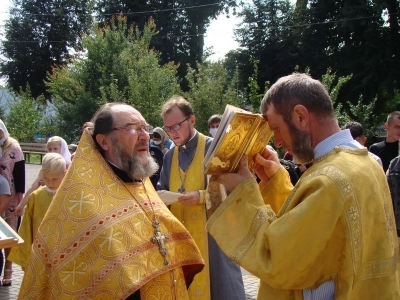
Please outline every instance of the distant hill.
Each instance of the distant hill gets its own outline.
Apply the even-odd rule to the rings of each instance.
[[[16,100],[12,94],[11,94],[7,88],[0,88],[0,107],[4,112],[5,115],[8,115],[10,105]],[[53,104],[47,102],[46,115],[53,116],[57,115],[56,114],[56,110]]]

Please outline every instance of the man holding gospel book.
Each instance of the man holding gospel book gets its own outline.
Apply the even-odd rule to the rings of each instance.
[[[398,245],[391,199],[385,176],[381,168],[362,146],[354,140],[348,129],[341,131],[328,93],[322,83],[305,74],[294,74],[279,79],[268,91],[262,101],[260,110],[274,132],[274,142],[277,147],[283,147],[294,155],[296,162],[304,164],[312,162],[311,166],[305,171],[294,188],[290,182],[287,172],[279,163],[277,155],[266,149],[255,157],[256,163],[255,170],[261,181],[259,186],[248,167],[247,156],[241,159],[238,173],[222,174],[216,179],[232,192],[214,213],[208,221],[207,228],[223,251],[237,263],[261,279],[257,299],[400,299],[397,265],[398,255]]]
[[[176,146],[165,154],[159,182],[157,186],[157,190],[167,190],[183,194],[177,202],[171,204],[171,211],[185,226],[191,234],[200,250],[206,263],[204,270],[196,276],[189,289],[191,299],[236,300],[245,300],[245,293],[240,268],[237,264],[233,263],[219,248],[212,237],[208,234],[205,228],[207,219],[206,202],[206,196],[207,178],[204,174],[204,157],[213,139],[205,136],[194,128],[196,119],[191,104],[181,96],[173,96],[163,105],[161,113],[164,125],[163,129],[169,134]]]

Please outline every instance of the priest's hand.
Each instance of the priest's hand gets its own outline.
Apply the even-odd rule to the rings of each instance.
[[[191,206],[197,205],[200,201],[200,194],[198,191],[194,191],[192,192],[188,192],[179,197],[178,200],[181,203],[186,205]]]
[[[280,169],[281,165],[279,161],[278,154],[273,150],[271,150],[267,148],[265,148],[262,154],[263,155],[257,154],[256,153],[255,160],[256,164],[255,166],[255,170],[257,175],[262,182],[267,183],[276,173],[279,169]]]
[[[217,176],[217,181],[225,186],[229,191],[233,191],[241,182],[249,178],[254,178],[254,177],[253,173],[249,170],[248,165],[248,157],[244,155],[241,159],[239,163],[239,168],[237,173],[228,173],[221,175]]]

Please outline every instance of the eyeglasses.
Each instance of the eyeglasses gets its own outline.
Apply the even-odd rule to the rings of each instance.
[[[127,125],[120,127],[116,127],[111,129],[114,130],[123,130],[131,132],[133,134],[137,134],[141,132],[143,130],[148,133],[150,130],[150,125],[148,124],[143,124],[145,125],[139,124],[127,124]]]
[[[163,129],[167,132],[176,131],[180,129],[182,123],[188,120],[191,116],[188,117],[179,123],[171,126],[163,126]]]

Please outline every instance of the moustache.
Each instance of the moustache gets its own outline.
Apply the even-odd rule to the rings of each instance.
[[[136,150],[140,147],[145,147],[149,148],[149,144],[146,142],[140,142],[136,143],[136,144],[134,149]]]

